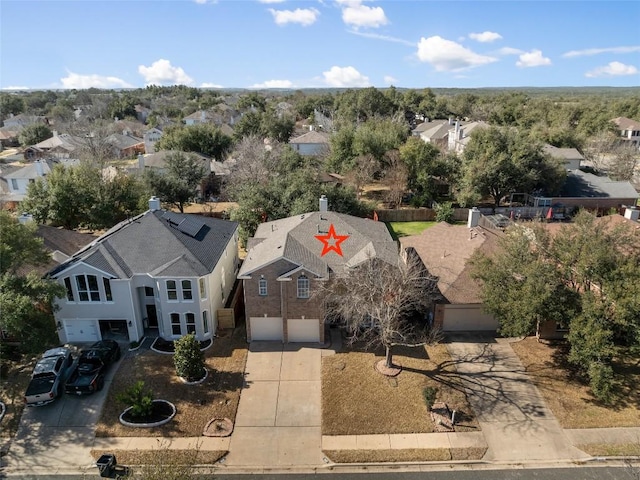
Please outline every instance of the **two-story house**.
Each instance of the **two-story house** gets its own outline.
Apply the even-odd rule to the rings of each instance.
[[[58,281],[66,290],[66,297],[57,300],[58,309],[54,314],[61,342],[86,342],[98,340],[111,330],[127,335],[129,341],[139,341],[144,335],[159,336],[169,341],[193,332],[200,341],[213,338],[217,327],[217,310],[224,307],[231,293],[239,265],[237,250],[238,227],[236,223],[218,219],[160,210],[160,200],[154,197],[150,201],[150,209],[143,214],[120,223],[75,254],[68,260],[49,272],[48,276]]]
[[[247,245],[248,254],[237,277],[243,281],[248,341],[265,340],[285,342],[324,342],[325,330],[325,314],[322,296],[323,286],[333,277],[374,258],[396,264],[399,258],[397,243],[391,237],[384,223],[329,211],[327,197],[320,198],[320,210],[261,224]]]
[[[322,155],[328,152],[330,147],[330,137],[328,133],[317,131],[310,131],[290,140],[289,143],[293,149],[301,155],[306,156]]]
[[[620,133],[620,136],[624,141],[636,146],[638,148],[640,148],[640,122],[629,118],[623,117],[618,117],[611,120],[616,126]]]

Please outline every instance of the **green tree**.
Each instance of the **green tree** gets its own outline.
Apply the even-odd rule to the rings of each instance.
[[[194,381],[202,379],[205,374],[205,370],[204,355],[200,349],[199,342],[195,339],[195,334],[191,333],[180,338],[174,342],[175,351],[174,356],[174,362],[177,375],[189,381]]]
[[[226,156],[232,146],[232,138],[225,134],[216,126],[209,124],[198,124],[190,126],[174,126],[167,129],[154,147],[158,150],[173,150],[185,152],[194,152],[209,156],[218,160],[223,160]]]
[[[145,385],[144,381],[140,380],[130,386],[116,397],[117,401],[124,405],[126,408],[131,407],[131,416],[138,418],[142,418],[149,417],[153,411],[153,394]]]
[[[35,235],[36,224],[21,224],[6,211],[0,211],[0,329],[7,332],[10,336],[20,339],[22,349],[26,351],[35,351],[51,343],[56,337],[52,313],[54,297],[64,296],[64,288],[53,281],[44,279],[35,273],[25,275],[19,273],[34,267],[46,265],[50,258],[43,246],[42,240]]]
[[[18,95],[10,93],[2,93],[0,96],[0,112],[2,112],[3,117],[7,117],[9,114],[18,115],[24,111],[25,107],[24,101],[22,97]]]
[[[420,203],[423,204],[436,197],[436,175],[438,171],[437,165],[440,152],[438,148],[432,144],[424,142],[418,137],[413,136],[408,138],[406,142],[399,147],[399,151],[400,157],[408,169],[408,189],[420,198]]]
[[[53,133],[50,128],[46,125],[41,123],[34,123],[23,128],[20,132],[18,137],[20,144],[24,147],[34,145],[52,137]]]
[[[537,189],[543,189],[547,195],[554,195],[563,184],[566,173],[560,165],[543,153],[541,145],[534,142],[525,134],[519,134],[515,130],[490,127],[473,132],[471,140],[464,150],[462,168],[462,198],[466,196],[491,197],[495,206],[499,205],[503,198],[510,193],[529,193]]]
[[[146,182],[150,191],[164,202],[174,205],[180,212],[184,212],[184,207],[190,203],[190,201],[196,197],[198,189],[201,185],[203,180],[208,173],[205,164],[197,155],[178,152],[173,152],[166,157],[166,170],[163,174],[150,169],[145,172]]]

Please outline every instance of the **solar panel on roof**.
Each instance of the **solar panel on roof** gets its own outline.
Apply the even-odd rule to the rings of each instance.
[[[177,225],[178,230],[190,236],[194,237],[198,234],[201,229],[205,224],[203,222],[192,217],[185,217],[181,223]]]

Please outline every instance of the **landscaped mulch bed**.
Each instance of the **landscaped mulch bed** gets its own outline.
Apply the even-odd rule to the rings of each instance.
[[[212,347],[204,351],[206,367],[210,374],[204,382],[194,385],[188,385],[176,376],[173,355],[160,354],[149,350],[130,353],[123,359],[109,391],[95,435],[101,437],[154,436],[176,437],[189,436],[201,436],[206,425],[212,418],[228,418],[234,421],[242,387],[247,354],[247,347],[244,324],[233,329],[220,332]],[[138,380],[143,380],[156,399],[166,400],[176,405],[177,413],[173,420],[163,426],[154,428],[132,428],[121,425],[118,419],[125,407],[116,400],[117,395]]]
[[[629,427],[640,426],[640,363],[638,358],[618,358],[614,364],[614,369],[620,382],[617,387],[617,402],[610,406],[604,405],[596,400],[586,383],[580,380],[570,366],[566,362],[567,343],[561,342],[550,345],[538,342],[534,336],[511,344],[526,369],[528,375],[536,385],[555,416],[564,428],[586,428]]]
[[[389,378],[377,372],[374,366],[383,356],[384,351],[366,352],[356,345],[349,352],[323,357],[322,374],[322,434],[327,435],[344,435],[396,433],[428,433],[437,431],[427,409],[423,396],[423,387],[432,386],[438,389],[436,400],[447,403],[450,409],[457,411],[456,431],[478,431],[479,427],[454,368],[445,345],[412,348],[394,347],[393,362],[404,369],[397,377]]]

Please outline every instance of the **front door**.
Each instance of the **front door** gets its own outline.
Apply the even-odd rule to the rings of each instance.
[[[150,304],[146,305],[146,310],[149,328],[158,328],[158,323],[156,307],[155,305],[148,305]]]

